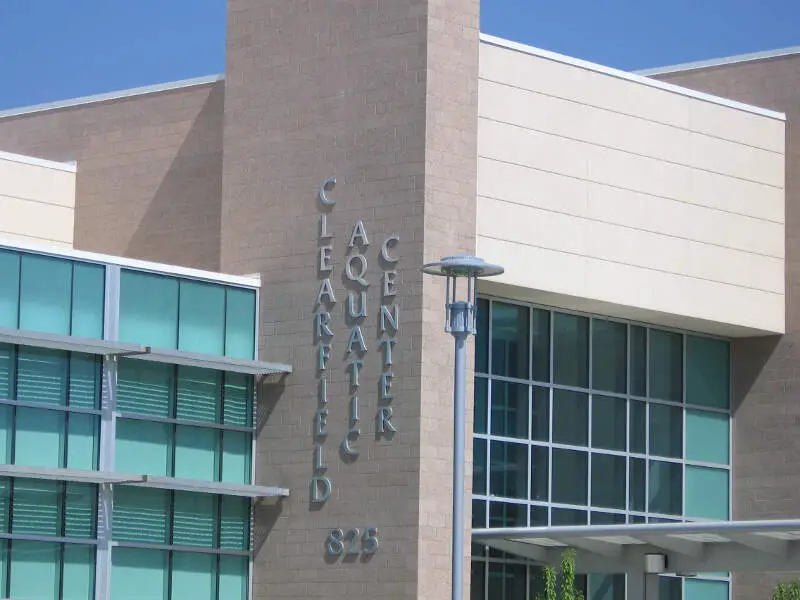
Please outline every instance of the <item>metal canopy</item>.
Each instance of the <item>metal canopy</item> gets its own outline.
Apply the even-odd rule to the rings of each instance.
[[[158,362],[218,370],[253,375],[264,375],[287,374],[292,372],[291,365],[252,360],[238,359],[228,357],[186,352],[175,350],[144,347],[144,353],[131,355],[130,358],[154,362]]]
[[[147,351],[144,347],[136,344],[125,343],[44,333],[5,328],[0,328],[0,342],[4,343],[76,352],[99,355],[123,355],[143,352]]]
[[[572,547],[576,552],[576,570],[585,573],[644,573],[646,554],[661,554],[667,557],[666,573],[688,574],[700,572],[787,571],[800,570],[800,520],[702,522],[631,525],[612,525],[479,529],[473,530],[472,542],[531,559],[542,564],[558,564],[562,551]]]

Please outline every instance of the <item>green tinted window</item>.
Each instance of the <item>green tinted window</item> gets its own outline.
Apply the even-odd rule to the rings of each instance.
[[[21,263],[20,304],[19,329],[66,335],[70,335],[70,327],[72,284],[72,263],[67,260],[23,253]]]
[[[170,417],[172,412],[174,379],[175,368],[171,365],[126,359],[119,361],[117,391],[117,408],[119,412],[162,417]]]
[[[9,573],[10,598],[45,600],[57,600],[59,596],[59,580],[60,544],[15,540],[11,545]]]
[[[553,442],[574,445],[588,445],[589,418],[589,399],[588,394],[558,389],[554,389],[553,394]]]
[[[527,498],[528,492],[528,452],[529,446],[525,444],[510,443],[498,441],[492,441],[490,447],[490,495],[512,498]]]
[[[492,373],[509,377],[524,379],[529,378],[529,308],[521,306],[494,302],[492,307],[491,324],[491,351]]]
[[[724,464],[728,464],[730,459],[730,415],[703,411],[687,410],[686,415],[686,456],[687,460]]]
[[[169,524],[170,493],[164,490],[136,488],[124,486],[117,486],[114,492],[113,525],[113,538],[119,541],[142,542],[165,544],[169,542],[170,533]]]
[[[255,291],[235,288],[227,288],[226,304],[225,355],[234,358],[255,359],[255,339],[256,295]]]
[[[251,376],[232,373],[226,373],[224,379],[223,420],[226,425],[249,427],[253,426],[252,412],[254,399],[253,380]]]
[[[115,547],[112,552],[111,597],[115,600],[140,600],[144,598],[151,600],[167,600],[168,582],[168,572],[169,552],[155,550]]]
[[[224,496],[221,500],[220,531],[220,547],[235,550],[247,550],[250,546],[249,540],[250,534],[250,503],[249,499],[236,497]]]
[[[219,455],[218,445],[219,441],[219,430],[208,428],[194,427],[179,425],[175,427],[175,441],[174,476],[180,478],[213,481],[218,479]]]
[[[730,405],[730,383],[729,346],[728,342],[712,339],[687,336],[687,345],[686,402],[689,404],[727,409]]]
[[[591,502],[592,506],[610,508],[625,509],[626,503],[626,482],[627,474],[625,457],[594,453],[591,458],[591,477],[592,491]]]
[[[2,249],[0,249],[0,280],[4,283],[0,288],[0,327],[13,328],[18,328],[19,310],[19,290],[20,268],[20,254]]]
[[[627,328],[625,324],[597,319],[592,319],[592,387],[597,390],[623,393],[627,392]]]
[[[693,579],[686,579],[684,583],[684,600],[729,600],[729,584],[725,581],[716,581]]]
[[[178,367],[177,399],[177,410],[176,415],[177,419],[215,423],[220,422],[220,412],[222,372],[186,367]],[[236,401],[234,397],[231,401],[234,405]]]
[[[63,600],[93,600],[95,587],[95,566],[96,548],[92,546],[87,546],[72,544],[63,544],[62,596]]]
[[[116,437],[115,470],[124,473],[141,473],[166,476],[170,475],[172,443],[172,426],[168,424],[122,419],[118,419],[116,425]]]
[[[173,544],[178,545],[205,547],[211,547],[215,546],[218,533],[217,508],[219,497],[209,494],[187,493],[176,492],[174,496]]]
[[[649,365],[650,385],[649,396],[654,398],[679,402],[682,400],[683,362],[683,338],[680,334],[653,329],[650,332],[649,357]]]
[[[488,358],[489,336],[489,314],[490,308],[489,301],[479,297],[477,304],[477,317],[475,343],[475,351],[476,353],[475,366],[476,371],[480,373],[488,373]]]
[[[686,502],[685,515],[691,517],[725,520],[729,519],[729,472],[726,470],[686,465]]]
[[[62,351],[41,349],[32,347],[20,347],[18,352],[17,391],[17,399],[26,402],[34,402],[46,404],[65,405],[67,401],[67,353]]]
[[[219,593],[218,598],[226,600],[246,600],[248,596],[248,557],[223,555],[219,557]]]
[[[529,417],[528,413],[529,401],[529,386],[525,384],[513,383],[502,381],[496,381],[492,383],[491,402],[491,433],[498,436],[528,439],[529,435]]]
[[[104,323],[105,268],[100,265],[81,263],[75,262],[74,267],[72,293],[72,335],[77,337],[102,339],[103,335]]]
[[[649,512],[680,515],[682,511],[682,492],[683,488],[682,475],[682,464],[658,461],[649,461]]]
[[[178,348],[183,351],[222,355],[225,349],[225,288],[218,285],[196,281],[180,281]],[[253,329],[249,331],[252,338]]]
[[[126,270],[122,270],[120,280],[119,341],[144,344],[160,348],[177,348],[178,336],[178,298],[179,284],[177,279],[155,274]]]
[[[215,587],[216,556],[192,552],[177,552],[172,552],[170,597],[174,600],[184,599],[201,600],[212,600],[216,598]]]
[[[582,387],[588,387],[589,363],[589,319],[579,316],[560,313],[555,313],[553,321],[553,341],[554,383]]]
[[[649,440],[650,446],[649,451],[651,455],[678,458],[682,457],[683,429],[683,408],[659,404],[649,404],[650,416],[649,424],[650,436]]]
[[[627,430],[626,424],[627,420],[627,413],[626,400],[622,398],[600,396],[596,395],[592,399],[592,447],[597,448],[625,451]]]

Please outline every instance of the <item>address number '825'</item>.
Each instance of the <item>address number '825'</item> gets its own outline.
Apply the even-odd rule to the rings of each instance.
[[[356,528],[349,529],[345,531],[340,528],[331,530],[326,540],[325,546],[327,554],[333,556],[338,556],[343,555],[350,556],[362,554],[371,555],[377,552],[379,545],[378,532],[376,527],[367,527],[361,535],[360,529]]]

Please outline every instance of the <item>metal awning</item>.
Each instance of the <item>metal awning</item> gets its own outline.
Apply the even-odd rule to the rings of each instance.
[[[259,376],[288,374],[292,372],[291,365],[253,360],[239,359],[221,356],[150,347],[137,344],[91,339],[5,328],[0,328],[0,343],[4,343],[108,356],[124,356],[141,360],[181,365]]]
[[[576,570],[585,573],[644,573],[647,555],[664,555],[667,562],[665,573],[689,574],[698,572],[787,571],[800,570],[800,519],[790,520],[730,521],[621,525],[569,526],[524,528],[477,529],[472,532],[472,543],[482,544],[545,564],[557,564],[563,551],[572,547],[576,553]]]
[[[192,492],[245,497],[260,500],[266,503],[274,503],[290,494],[289,489],[271,486],[249,485],[175,478],[149,475],[62,468],[54,468],[4,464],[0,466],[0,477],[14,477],[30,479],[65,481],[83,483],[133,485],[133,486]]]

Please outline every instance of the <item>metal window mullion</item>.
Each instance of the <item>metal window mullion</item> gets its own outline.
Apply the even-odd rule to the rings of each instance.
[[[59,532],[62,538],[66,538],[66,516],[67,494],[68,482],[59,482],[60,486],[59,493],[61,497]],[[65,544],[59,544],[59,551],[58,578],[58,599],[63,600],[64,588],[63,590],[64,577]]]
[[[686,451],[686,426],[687,406],[686,402],[687,398],[686,380],[687,364],[687,335],[681,335],[682,349],[682,371],[681,394],[682,401],[681,418],[681,457],[682,461],[681,470],[681,514],[682,520],[685,520],[686,512],[686,460],[687,456]]]
[[[645,497],[644,510],[648,515],[650,511],[650,487],[649,483],[650,477],[650,403],[648,399],[644,402],[645,414],[645,458],[644,462],[645,490]],[[645,332],[645,396],[649,398],[650,392],[650,329],[646,327]],[[648,517],[647,522],[650,522]]]

